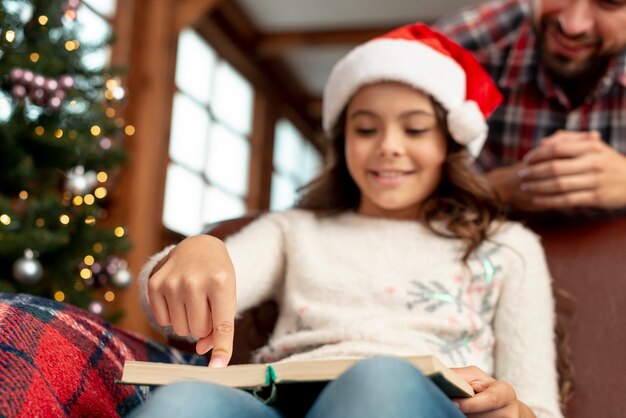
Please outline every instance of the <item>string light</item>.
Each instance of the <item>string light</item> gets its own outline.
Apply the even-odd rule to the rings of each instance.
[[[95,217],[93,216],[88,216],[85,220],[85,224],[90,225],[95,225],[96,221]]]
[[[97,179],[100,183],[104,183],[107,181],[108,177],[107,173],[103,171],[97,173]]]
[[[54,136],[59,139],[62,138],[63,134],[63,130],[61,129],[57,129],[55,132]]]
[[[83,204],[83,198],[80,196],[74,196],[72,200],[72,202],[75,206],[79,206]]]
[[[128,136],[132,136],[135,134],[136,130],[134,126],[132,125],[127,125],[124,130],[125,134]]]
[[[35,222],[35,224],[36,226],[41,228],[41,227],[45,226],[45,220],[42,218],[37,218]]]
[[[69,216],[65,214],[63,216],[62,214],[59,218],[61,224],[65,225],[69,224],[70,220]]]
[[[114,231],[115,236],[119,238],[123,237],[125,233],[125,231],[123,227],[116,227]]]
[[[16,36],[14,31],[12,30],[7,30],[5,34],[5,36],[6,40],[10,43],[14,41]]]
[[[95,253],[101,253],[103,250],[103,245],[100,243],[96,243],[93,245],[93,249]]]
[[[95,260],[93,256],[91,255],[86,255],[83,260],[86,265],[90,266],[94,264]]]
[[[114,301],[115,297],[115,293],[112,291],[108,291],[104,293],[104,298],[107,302],[111,302]]]
[[[89,279],[93,276],[93,272],[88,268],[84,268],[80,270],[80,276],[85,280]]]
[[[35,129],[35,134],[39,136],[42,136],[45,132],[45,130],[43,126],[37,126]]]
[[[71,41],[66,41],[65,46],[66,50],[71,52],[72,51],[76,50],[79,48],[80,44],[77,40],[69,40]]]
[[[116,112],[114,108],[110,107],[108,107],[105,111],[106,116],[110,118],[113,118],[116,114]]]
[[[34,63],[38,62],[40,57],[40,55],[38,53],[34,52],[30,54],[30,60]]]
[[[59,302],[63,302],[65,300],[65,296],[64,292],[60,291],[56,291],[54,295],[54,299]]]
[[[40,24],[40,25],[44,26],[46,25],[48,21],[48,17],[44,15],[40,15],[42,16],[39,16],[38,21]]]
[[[94,192],[95,196],[99,199],[103,199],[107,194],[107,189],[104,187],[98,187]]]
[[[84,196],[84,203],[87,205],[93,205],[95,201],[95,199],[93,195],[92,194],[88,194]]]
[[[28,199],[28,195],[29,196],[27,191],[23,190],[24,191],[20,191],[19,196],[20,199],[24,200]]]
[[[1,223],[8,226],[11,222],[12,221],[10,216],[6,214],[2,214],[1,216],[0,214],[0,223]]]
[[[90,131],[93,136],[97,136],[100,135],[101,132],[101,128],[97,125],[93,125],[90,129]]]

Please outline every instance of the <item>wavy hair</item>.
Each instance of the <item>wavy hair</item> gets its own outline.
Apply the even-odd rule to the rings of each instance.
[[[440,236],[461,239],[466,245],[462,259],[465,263],[468,258],[479,245],[492,234],[492,221],[502,219],[501,205],[495,190],[486,179],[471,169],[471,158],[466,148],[453,140],[447,128],[446,118],[447,114],[443,107],[431,98],[437,119],[437,123],[447,139],[447,155],[442,167],[441,181],[435,191],[423,202],[420,219],[431,231]],[[295,207],[313,211],[321,215],[331,215],[350,210],[357,210],[360,203],[360,191],[349,173],[345,156],[345,140],[344,127],[346,114],[345,110],[336,124],[331,138],[327,138],[328,150],[326,167],[319,176],[300,190],[302,196]],[[443,228],[438,225],[443,221]]]

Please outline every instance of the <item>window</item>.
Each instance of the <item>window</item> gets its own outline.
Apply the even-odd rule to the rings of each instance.
[[[76,12],[78,27],[78,38],[80,42],[86,45],[99,45],[104,41],[109,39],[112,34],[112,29],[111,20],[115,14],[116,10],[116,0],[82,0]],[[87,68],[94,70],[101,70],[109,64],[111,54],[110,47],[105,48],[100,48],[93,52],[85,55],[83,62]]]
[[[273,161],[274,169],[272,176],[272,183],[270,205],[270,210],[282,210],[293,206],[298,196],[298,188],[307,184],[317,175],[322,165],[322,159],[318,150],[308,141],[302,135],[292,123],[282,118],[277,124],[276,128]]]
[[[173,100],[169,153],[170,161],[167,172],[163,218],[164,225],[171,230],[186,235],[199,233],[209,223],[242,215],[246,212],[245,201],[248,191],[248,175],[250,155],[249,135],[251,130],[254,93],[251,84],[225,61],[220,58],[209,44],[194,31],[186,28],[179,36],[176,69],[176,81],[177,91]]]

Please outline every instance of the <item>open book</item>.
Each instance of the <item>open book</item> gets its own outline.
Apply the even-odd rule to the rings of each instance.
[[[322,382],[334,380],[360,359],[327,359],[329,360],[285,361],[267,364],[256,364],[234,365],[223,368],[209,368],[205,366],[196,366],[134,361],[126,361],[120,383],[148,385],[162,385],[181,380],[196,380],[222,384],[227,386],[245,388],[255,388],[277,384],[282,384],[300,382]],[[470,385],[433,356],[412,356],[402,358],[415,365],[423,374],[427,376],[451,398],[466,397],[471,397],[474,393]]]

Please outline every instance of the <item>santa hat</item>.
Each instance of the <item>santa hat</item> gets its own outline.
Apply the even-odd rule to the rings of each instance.
[[[405,26],[360,45],[351,51],[334,66],[324,91],[323,104],[323,127],[326,134],[330,135],[340,115],[354,94],[363,86],[382,81],[394,81],[404,83],[430,95],[448,111],[447,121],[448,130],[455,141],[468,147],[473,157],[478,155],[485,141],[488,129],[485,120],[501,101],[501,95],[491,78],[469,52],[443,35],[423,24],[418,23]]]

